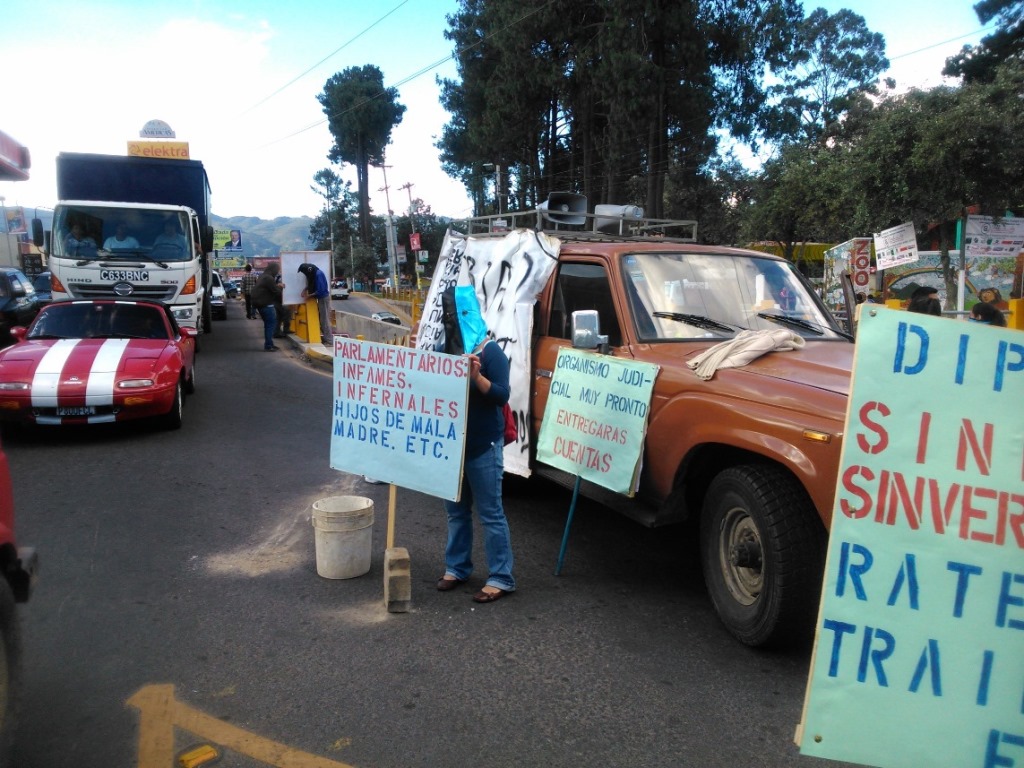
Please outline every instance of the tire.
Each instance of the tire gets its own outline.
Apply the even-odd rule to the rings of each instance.
[[[203,330],[206,333],[213,333],[212,305],[208,299],[204,299],[203,304],[201,309]]]
[[[701,558],[707,588],[720,619],[736,638],[750,646],[785,646],[812,640],[823,573],[826,533],[814,507],[800,483],[783,468],[767,464],[732,467],[721,472],[712,480],[705,498],[701,520]]]
[[[196,383],[195,379],[196,375],[196,364],[194,360],[192,368],[191,375],[186,378],[184,386],[184,390],[185,394],[191,395],[195,393],[196,389]]]
[[[0,578],[0,765],[10,765],[11,751],[13,743],[19,699],[20,663],[21,650],[18,620],[13,594],[6,580]]]
[[[175,391],[175,396],[170,409],[162,418],[164,427],[169,430],[174,430],[178,429],[182,426],[183,406],[183,386],[179,378]]]

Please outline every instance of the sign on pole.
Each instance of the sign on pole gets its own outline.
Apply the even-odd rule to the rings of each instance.
[[[797,739],[803,754],[887,768],[1024,766],[1024,408],[1024,339],[1019,332],[895,310],[861,307],[855,365],[813,657],[802,722]]]
[[[469,367],[468,357],[336,337],[334,363],[334,393],[330,457],[330,467],[451,500],[459,499],[465,438]]]
[[[907,263],[917,261],[918,257],[916,238],[913,223],[906,223],[885,230],[874,235],[877,268],[881,270]]]
[[[648,409],[658,366],[563,347],[558,354],[537,446],[537,460],[628,496],[634,495],[646,430]]]

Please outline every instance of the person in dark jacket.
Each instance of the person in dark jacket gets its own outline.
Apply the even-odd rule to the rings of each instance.
[[[251,294],[253,307],[260,315],[264,324],[265,343],[264,350],[269,351],[274,351],[278,349],[273,342],[277,317],[274,304],[279,300],[285,286],[283,282],[277,282],[277,278],[280,273],[280,264],[271,261],[257,280]]]
[[[459,331],[463,345],[456,349],[445,348],[450,352],[465,352],[471,361],[463,480],[459,502],[445,501],[448,524],[448,535],[445,553],[445,572],[435,586],[440,591],[451,591],[467,581],[472,571],[473,526],[472,513],[474,505],[483,530],[488,576],[484,587],[472,597],[478,603],[494,602],[517,588],[512,574],[513,560],[510,531],[502,503],[504,428],[503,406],[509,400],[509,362],[500,346],[489,339],[473,288],[467,286],[455,288]]]

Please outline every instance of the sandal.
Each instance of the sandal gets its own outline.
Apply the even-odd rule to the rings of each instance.
[[[509,593],[504,590],[491,587],[497,591],[493,592],[489,592],[482,590],[475,594],[472,599],[478,603],[488,603],[497,601]]]
[[[441,577],[437,582],[436,587],[438,591],[450,591],[467,582],[465,581],[467,580]]]

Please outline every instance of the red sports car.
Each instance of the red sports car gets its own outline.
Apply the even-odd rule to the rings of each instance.
[[[16,344],[0,351],[0,420],[40,424],[92,424],[158,416],[171,430],[181,426],[183,394],[195,392],[195,330],[178,326],[168,308],[157,302],[120,300],[57,301],[44,307],[29,327],[12,329]]]

